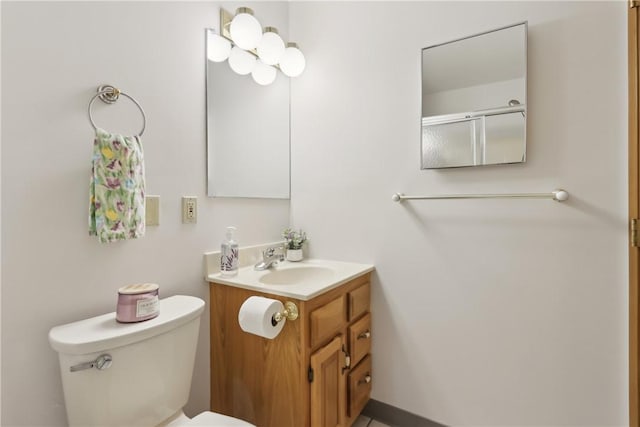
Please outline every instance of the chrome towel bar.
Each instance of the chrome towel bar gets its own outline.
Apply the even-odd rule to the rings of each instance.
[[[402,193],[396,193],[392,196],[392,200],[396,202],[401,202],[405,200],[445,199],[482,199],[505,198],[524,198],[551,199],[559,202],[566,201],[569,197],[569,193],[562,189],[557,189],[549,193],[517,193],[495,194],[457,194],[426,196],[407,196]]]

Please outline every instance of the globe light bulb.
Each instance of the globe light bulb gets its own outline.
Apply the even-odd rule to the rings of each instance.
[[[222,62],[226,60],[229,56],[231,49],[231,45],[230,41],[223,37],[217,34],[216,35],[211,29],[208,33],[207,46],[207,56],[210,61],[215,62]]]
[[[256,50],[259,57],[266,65],[273,65],[277,64],[284,53],[285,49],[285,45],[282,39],[279,35],[276,28],[272,27],[266,27],[257,46]]]
[[[249,8],[238,8],[235,16],[231,22],[229,30],[233,42],[239,47],[245,50],[250,50],[256,48],[262,36],[262,28],[258,20],[253,15],[253,11]]]
[[[306,63],[304,56],[295,43],[288,43],[284,53],[280,61],[279,65],[282,72],[286,75],[290,77],[296,77],[300,75],[304,70]]]
[[[250,53],[236,46],[234,46],[231,50],[229,57],[229,65],[231,69],[235,72],[240,75],[246,75],[252,72],[252,71],[256,65],[256,58]]]
[[[265,64],[262,60],[257,60],[256,65],[251,73],[254,81],[259,84],[265,86],[270,84],[274,82],[277,74],[276,70],[273,66]]]

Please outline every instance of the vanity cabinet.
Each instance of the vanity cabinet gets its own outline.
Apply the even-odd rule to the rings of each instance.
[[[309,300],[302,300],[249,290],[212,281],[210,288],[211,373],[211,410],[243,419],[260,427],[350,427],[369,400],[372,382],[371,353],[370,273],[366,273]],[[245,299],[256,295],[295,303],[299,310],[299,318],[294,321],[287,321],[279,335],[272,341],[240,330],[237,313]]]

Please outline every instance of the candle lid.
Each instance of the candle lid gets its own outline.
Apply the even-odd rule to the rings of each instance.
[[[155,291],[159,289],[159,285],[152,283],[142,283],[140,284],[133,284],[124,286],[118,289],[118,294],[130,295],[146,293]]]

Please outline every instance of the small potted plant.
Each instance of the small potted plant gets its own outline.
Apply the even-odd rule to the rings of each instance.
[[[303,258],[303,254],[302,247],[304,243],[307,239],[306,233],[301,230],[294,230],[290,228],[286,228],[282,233],[282,237],[286,240],[286,245],[287,250],[286,257],[288,261],[301,261]]]

